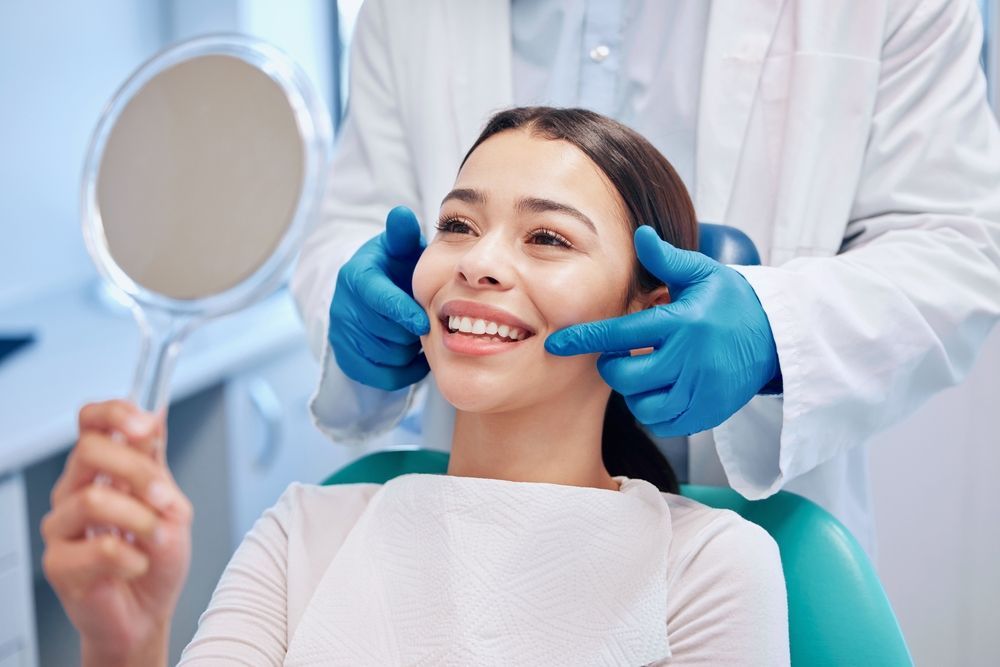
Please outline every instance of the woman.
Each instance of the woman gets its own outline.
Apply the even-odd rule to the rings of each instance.
[[[669,302],[669,289],[639,267],[633,248],[642,255],[662,238],[682,248],[696,248],[697,226],[690,199],[667,161],[640,136],[609,119],[587,111],[527,108],[502,111],[491,120],[461,166],[454,188],[442,202],[438,233],[421,256],[413,276],[413,295],[430,316],[432,328],[421,342],[436,383],[457,411],[448,476],[407,475],[385,484],[324,487],[294,484],[250,532],[226,569],[182,664],[212,664],[229,659],[249,664],[780,664],[788,662],[785,592],[777,550],[766,533],[730,512],[710,509],[680,497],[670,467],[601,378],[593,358],[549,356],[543,344],[547,334],[572,323],[607,318]],[[81,410],[81,438],[53,494],[53,512],[45,519],[46,572],[83,637],[85,657],[107,661],[162,662],[169,617],[184,575],[190,510],[164,465],[156,442],[163,430],[121,403],[111,402]],[[89,542],[82,539],[85,526],[114,524],[137,535],[135,545],[108,534]],[[99,469],[121,480],[133,493],[86,485]],[[116,428],[127,432],[131,445],[113,442],[103,434]]]

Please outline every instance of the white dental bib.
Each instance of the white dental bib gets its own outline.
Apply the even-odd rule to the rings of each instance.
[[[671,535],[670,509],[658,490],[646,481],[620,478],[621,492],[549,484],[418,474],[390,480],[375,494],[328,567],[301,618],[287,652],[285,665],[405,665],[646,664],[670,656],[667,634],[667,558]]]

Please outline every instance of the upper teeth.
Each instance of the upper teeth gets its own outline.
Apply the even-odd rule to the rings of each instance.
[[[525,332],[518,328],[507,325],[481,319],[475,319],[468,317],[451,315],[448,319],[448,323],[449,329],[466,333],[496,335],[509,338],[512,340],[518,340],[525,337]]]

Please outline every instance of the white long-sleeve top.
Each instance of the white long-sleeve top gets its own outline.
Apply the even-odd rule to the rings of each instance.
[[[621,491],[432,475],[405,475],[382,486],[369,484],[324,487],[295,484],[259,519],[230,561],[181,661],[181,665],[378,664],[734,664],[779,665],[789,662],[786,594],[777,546],[765,531],[727,510],[712,509],[685,498],[661,493],[645,481],[620,478]]]

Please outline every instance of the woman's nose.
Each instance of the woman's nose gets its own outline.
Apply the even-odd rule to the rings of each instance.
[[[497,288],[506,289],[512,285],[514,272],[508,252],[496,241],[484,238],[475,243],[461,258],[456,267],[459,280],[473,287],[482,288]]]

